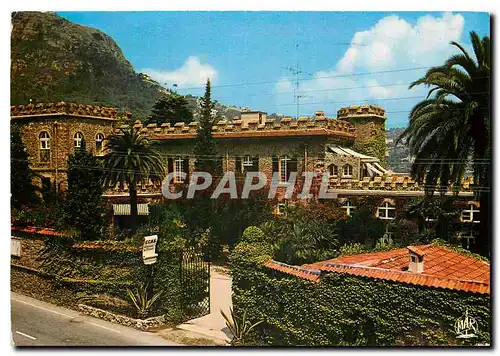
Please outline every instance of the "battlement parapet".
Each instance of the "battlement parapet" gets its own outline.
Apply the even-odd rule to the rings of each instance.
[[[373,117],[379,117],[385,119],[385,110],[377,105],[351,105],[353,106],[343,107],[337,111],[337,119],[343,120],[347,120],[351,118],[370,116]]]
[[[11,118],[19,118],[33,116],[44,116],[61,114],[64,115],[81,116],[96,117],[110,119],[117,119],[117,110],[114,108],[80,104],[65,102],[59,102],[57,103],[42,103],[23,105],[19,105],[11,106]]]
[[[321,134],[341,137],[351,139],[355,139],[355,127],[350,123],[345,121],[327,118],[319,120],[308,118],[301,118],[297,121],[293,121],[289,118],[283,118],[280,120],[267,119],[265,123],[259,124],[258,121],[252,121],[245,123],[240,120],[229,121],[225,120],[218,121],[212,128],[215,137],[239,137],[241,133],[244,137],[263,136],[270,137],[274,135],[279,136],[319,135]],[[172,139],[193,138],[197,133],[199,122],[191,122],[187,124],[183,122],[179,122],[173,125],[166,123],[159,125],[152,123],[145,125],[138,121],[133,127],[140,130],[145,135],[155,139]]]
[[[420,185],[410,177],[406,176],[388,176],[386,177],[373,177],[375,178],[366,177],[362,180],[345,179],[333,177],[329,177],[329,188],[333,190],[368,190],[401,191],[424,191],[425,185]],[[459,192],[473,192],[473,182],[471,178],[467,178],[462,180]],[[447,192],[450,193],[455,192],[455,186],[449,185]]]

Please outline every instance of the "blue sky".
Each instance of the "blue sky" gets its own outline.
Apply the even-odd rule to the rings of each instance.
[[[296,79],[288,68],[295,68],[298,62],[300,70],[298,93],[300,97],[299,116],[310,116],[317,110],[324,110],[327,116],[335,117],[338,109],[343,106],[370,103],[380,105],[387,110],[387,127],[406,126],[409,109],[426,94],[425,88],[408,90],[408,84],[422,75],[427,67],[440,64],[455,51],[449,43],[452,39],[470,47],[468,32],[474,30],[482,36],[489,35],[489,17],[488,13],[392,12],[185,12],[59,12],[60,15],[73,22],[102,30],[116,41],[136,71],[146,73],[168,87],[177,84],[178,93],[200,95],[207,77],[212,78],[213,98],[225,104],[296,116],[297,108],[294,92]]]

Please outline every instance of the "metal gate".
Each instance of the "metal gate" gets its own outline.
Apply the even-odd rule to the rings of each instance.
[[[180,269],[181,293],[181,301],[185,319],[188,320],[200,317],[210,313],[210,262],[205,262],[201,251],[194,249],[188,249],[183,252]]]

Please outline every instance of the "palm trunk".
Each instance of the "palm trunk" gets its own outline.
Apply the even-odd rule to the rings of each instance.
[[[135,234],[137,230],[137,219],[138,215],[137,198],[137,192],[135,183],[130,183],[129,185],[130,207],[131,216],[130,214],[131,232],[133,234]]]

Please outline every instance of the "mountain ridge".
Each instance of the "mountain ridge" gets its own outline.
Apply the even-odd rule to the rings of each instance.
[[[137,73],[130,62],[126,58],[118,44],[108,35],[97,29],[74,23],[52,12],[14,12],[11,16],[12,27],[11,38],[11,105],[45,102],[57,102],[61,101],[113,107],[123,112],[131,111],[134,117],[146,121],[155,102],[162,95],[167,95],[172,92],[144,73]],[[218,113],[230,119],[239,114],[239,111],[216,102]],[[196,111],[198,97],[187,95],[190,110]]]

